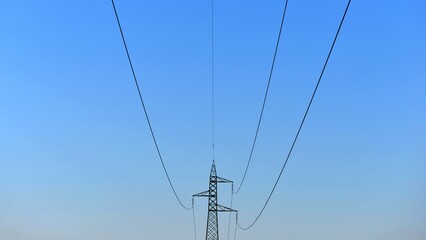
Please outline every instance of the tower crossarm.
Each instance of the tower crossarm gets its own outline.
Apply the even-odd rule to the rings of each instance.
[[[217,207],[217,212],[238,212],[237,210],[223,206],[218,204]]]
[[[192,197],[209,197],[209,190],[205,191],[192,195],[194,196]]]
[[[233,181],[227,179],[217,176],[216,178],[216,182],[219,183],[233,183]]]

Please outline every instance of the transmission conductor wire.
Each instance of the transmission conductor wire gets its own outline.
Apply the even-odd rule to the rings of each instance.
[[[166,176],[170,186],[176,198],[179,203],[184,209],[189,210],[192,208],[190,207],[186,207],[182,202],[176,192],[173,185],[166,168],[161,154],[159,148],[158,144],[155,137],[153,129],[151,124],[143,98],[141,92],[137,79],[131,59],[121,26],[116,8],[114,2],[114,0],[112,0],[112,4],[115,15],[120,32],[123,43],[127,56],[128,60],[132,73],[133,77],[138,93],[140,100],[149,128],[150,132],[156,148],[156,150],[162,165],[162,167]]]
[[[237,220],[237,223],[238,227],[243,230],[247,230],[251,228],[257,221],[265,209],[271,198],[280,179],[288,161],[299,135],[302,128],[304,124],[305,120],[310,108],[321,80],[326,67],[334,47],[336,41],[345,18],[347,12],[351,2],[351,0],[348,1],[348,2],[342,18],[339,25],[338,29],[336,33],[325,62],[318,80],[312,95],[308,105],[301,122],[292,144],[280,172],[276,181],[267,199],[260,212],[252,223],[247,227],[241,227]]]
[[[240,190],[243,184],[250,164],[255,146],[262,119],[265,106],[271,81],[276,59],[278,49],[282,31],[283,26],[287,8],[288,2],[288,0],[286,0],[285,5],[283,11],[280,27],[280,28],[277,40],[274,54],[270,71],[267,85],[264,97],[260,115],[257,126],[255,134],[250,153],[249,157],[243,176],[240,184],[236,192],[233,192],[233,194],[237,194]]]
[[[232,212],[229,212],[229,218],[228,227],[227,240],[229,240],[230,232],[231,224]],[[233,193],[232,195],[233,189],[233,184],[232,182],[231,189],[231,197],[230,206],[231,210],[233,206]]]
[[[236,220],[234,232],[234,240],[236,240],[237,228],[238,225],[239,227],[238,218],[238,213],[236,213]]]
[[[212,155],[213,161],[215,158],[215,110],[215,103],[214,105],[215,100],[214,96],[215,96],[214,88],[215,84],[214,79],[214,0],[211,0],[211,105],[212,111],[211,113],[212,117],[211,121],[212,127]]]
[[[193,222],[194,232],[195,240],[197,240],[197,234],[196,225],[195,214],[194,201],[194,197],[192,197],[192,208]]]

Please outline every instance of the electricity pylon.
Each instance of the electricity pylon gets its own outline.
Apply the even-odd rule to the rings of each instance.
[[[210,174],[209,185],[209,190],[193,195],[193,197],[208,197],[208,212],[207,219],[206,236],[206,240],[219,240],[218,217],[218,212],[236,212],[238,211],[218,204],[218,200],[217,183],[232,183],[232,181],[217,176],[215,164],[214,159],[213,161]]]

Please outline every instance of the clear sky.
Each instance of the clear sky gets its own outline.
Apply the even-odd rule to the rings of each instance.
[[[142,111],[123,47],[110,1],[1,1],[0,13],[0,240],[79,240],[194,239],[191,212],[183,210],[174,198],[163,172]],[[257,224],[248,231],[237,231],[237,239],[352,240],[426,240],[426,1],[379,1],[353,0],[350,9],[314,102],[290,161],[271,201]],[[115,0],[145,100],[163,157],[178,194],[186,205],[191,204],[191,195],[207,189],[211,160],[210,69],[210,1],[133,1]],[[260,134],[245,184],[234,200],[234,207],[240,211],[239,220],[243,227],[250,223],[259,211],[274,183],[312,92],[346,4],[344,0],[319,1],[289,0],[288,11]],[[219,175],[240,183],[253,138],[274,49],[284,1],[216,1],[215,20],[216,130],[216,162]],[[204,240],[207,204],[206,199],[197,199],[195,208],[198,237]],[[219,203],[229,205],[230,187],[222,186]],[[228,215],[221,215],[221,239],[226,239]]]

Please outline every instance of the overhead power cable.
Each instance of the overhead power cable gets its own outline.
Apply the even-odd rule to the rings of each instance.
[[[154,133],[149,117],[147,111],[141,92],[137,79],[131,59],[125,39],[119,19],[117,11],[114,2],[114,0],[112,0],[112,4],[121,36],[128,60],[132,73],[133,77],[138,93],[141,104],[146,118],[152,138],[156,148],[157,153],[162,165],[162,167],[166,176],[170,186],[176,198],[179,203],[184,209],[189,210],[192,208],[190,207],[186,207],[182,202],[177,194],[170,178],[168,172],[166,168],[156,139]]]
[[[329,51],[318,80],[314,90],[301,122],[288,153],[285,159],[284,163],[272,189],[268,197],[261,210],[257,216],[251,224],[247,227],[241,227],[237,220],[238,227],[243,230],[247,230],[251,228],[257,221],[265,209],[271,198],[281,177],[284,170],[291,155],[293,149],[296,143],[301,130],[304,124],[305,120],[310,108],[318,88],[327,65],[332,52],[340,31],[351,2],[351,0],[349,0],[347,4],[346,8],[342,17],[340,23]]]
[[[192,208],[193,222],[194,232],[195,240],[198,240],[197,237],[196,223],[195,214],[194,201],[194,197],[192,197]]]
[[[228,230],[227,236],[227,240],[229,240],[231,226],[231,222],[232,212],[229,212]],[[231,189],[231,195],[230,206],[231,210],[233,206],[233,193],[232,195],[233,189],[233,184],[232,182]]]
[[[211,118],[212,132],[212,155],[213,161],[215,158],[215,110],[215,95],[214,88],[215,84],[214,77],[214,0],[211,0],[211,114],[212,120]]]
[[[236,213],[236,220],[234,232],[234,240],[236,240],[237,230],[237,226],[239,225],[238,222],[238,213]]]
[[[264,96],[263,102],[259,118],[255,134],[250,153],[248,161],[239,187],[238,186],[237,191],[233,192],[233,194],[237,194],[240,190],[244,182],[249,166],[250,165],[253,153],[256,143],[261,123],[266,102],[271,81],[275,63],[276,58],[280,41],[282,30],[286,13],[288,2],[288,0],[286,0],[282,15],[280,27],[273,58],[271,68],[269,73],[269,77],[266,89]]]

